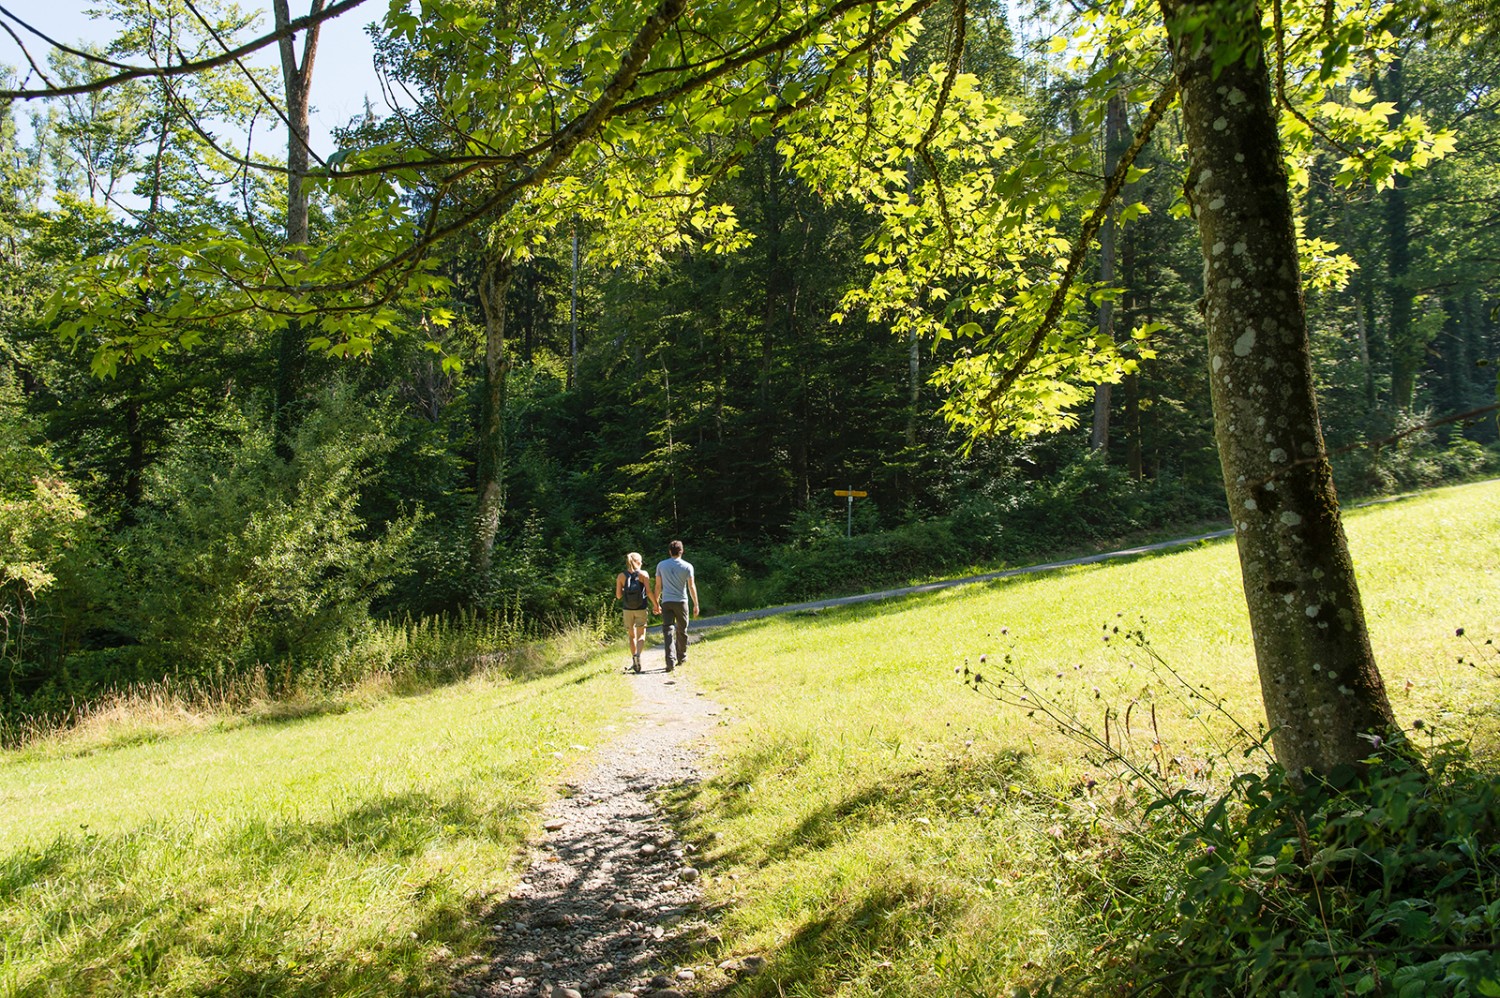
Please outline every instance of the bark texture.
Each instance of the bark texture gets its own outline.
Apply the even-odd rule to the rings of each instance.
[[[1372,749],[1366,734],[1385,734],[1395,721],[1372,653],[1316,408],[1290,197],[1254,3],[1161,0],[1172,40],[1189,155],[1187,193],[1199,225],[1204,262],[1204,299],[1217,443],[1236,537],[1263,694],[1277,758],[1292,772],[1326,772],[1341,764],[1357,765]],[[1209,30],[1197,38],[1183,38],[1174,26],[1205,17]],[[1232,45],[1238,56],[1215,74],[1212,54]]]
[[[514,274],[514,263],[507,252],[488,258],[481,280],[480,295],[486,330],[483,392],[477,445],[476,486],[477,498],[470,558],[478,580],[486,580],[492,566],[493,550],[504,505],[504,471],[505,461],[504,428],[507,364],[505,353],[506,316],[506,296]]]
[[[280,39],[279,52],[287,106],[288,137],[286,243],[294,258],[305,259],[305,248],[309,241],[309,205],[305,185],[310,159],[310,93],[313,68],[321,25],[315,24],[306,30],[300,66],[297,57],[295,36],[289,35]],[[275,426],[276,448],[284,459],[290,459],[294,407],[302,385],[305,344],[301,324],[294,321],[284,326],[278,337],[277,354]],[[291,22],[288,0],[274,0],[273,7],[277,28],[283,28]],[[313,0],[309,14],[314,17],[323,10],[324,0]]]

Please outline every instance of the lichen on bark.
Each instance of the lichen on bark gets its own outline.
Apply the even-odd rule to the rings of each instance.
[[[1255,5],[1245,0],[1160,0],[1172,43],[1189,156],[1186,192],[1199,226],[1204,262],[1204,310],[1216,435],[1229,506],[1233,519],[1266,711],[1278,760],[1293,772],[1322,772],[1369,757],[1371,735],[1383,735],[1396,724],[1371,649],[1317,414],[1290,196]],[[1177,30],[1186,23],[1201,26],[1196,35]]]

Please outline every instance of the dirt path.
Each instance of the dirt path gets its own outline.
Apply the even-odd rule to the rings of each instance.
[[[454,994],[495,998],[515,996],[554,998],[654,995],[669,998],[709,970],[678,967],[672,960],[712,931],[698,909],[700,887],[693,861],[695,845],[678,840],[652,797],[670,786],[698,781],[703,737],[717,723],[722,710],[695,688],[689,666],[670,674],[662,672],[660,652],[647,651],[647,672],[629,677],[636,690],[636,717],[621,737],[599,749],[593,768],[564,786],[564,795],[545,814],[546,837],[536,848],[528,871],[505,904],[494,914],[491,960],[458,983]]]

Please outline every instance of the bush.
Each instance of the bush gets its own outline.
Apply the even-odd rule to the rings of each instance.
[[[367,622],[369,606],[406,567],[405,556],[415,519],[395,520],[382,534],[370,537],[356,509],[370,462],[388,447],[378,416],[345,392],[334,390],[301,425],[289,463],[276,456],[268,430],[236,416],[187,425],[151,473],[138,524],[121,533],[121,580],[115,592],[114,616],[136,641],[140,676],[216,679],[247,672],[258,664],[278,664],[284,677],[336,660]]]
[[[1438,445],[1436,435],[1426,426],[1433,416],[1429,411],[1401,414],[1391,430],[1399,438],[1393,443],[1361,448],[1332,458],[1336,479],[1341,487],[1353,494],[1376,495],[1477,478],[1500,466],[1497,456],[1479,443],[1455,433],[1444,448]]]
[[[949,522],[929,520],[882,533],[826,539],[804,550],[786,549],[773,577],[769,595],[775,601],[795,601],[860,592],[916,577],[930,576],[951,565],[965,563],[971,554],[955,539]]]
[[[1346,994],[1475,996],[1500,994],[1500,901],[1500,778],[1475,772],[1462,745],[1439,745],[1423,759],[1406,750],[1373,754],[1368,774],[1345,771],[1299,786],[1279,766],[1237,777],[1232,788],[1197,814],[1196,824],[1178,836],[1171,849],[1176,870],[1148,903],[1126,908],[1127,930],[1115,932],[1119,966],[1131,966],[1131,984],[1180,995]]]
[[[48,449],[34,439],[30,426],[18,416],[16,393],[8,381],[0,381],[0,669],[5,674],[0,690],[0,720],[35,695],[36,689],[45,682],[46,673],[36,635],[44,633],[51,614],[46,601],[64,561],[86,541],[92,528],[84,504],[72,486],[61,477]]]

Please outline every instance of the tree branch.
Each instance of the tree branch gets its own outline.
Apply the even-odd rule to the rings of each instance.
[[[1061,316],[1066,297],[1091,244],[1098,232],[1113,202],[1123,187],[1135,160],[1178,93],[1175,80],[1166,85],[1153,102],[1133,142],[1121,157],[1100,201],[1083,226],[1060,283],[1054,291],[1045,315],[1015,363],[1002,373],[981,404],[992,410],[1032,363],[1051,329]]]
[[[474,157],[465,168],[439,182],[444,192],[464,177],[488,165],[512,165],[534,152],[547,151],[546,159],[441,227],[436,222],[436,206],[430,214],[427,229],[412,246],[353,279],[319,287],[318,291],[353,291],[370,280],[419,261],[431,246],[463,230],[553,174],[580,143],[597,132],[607,122],[635,111],[652,108],[708,84],[720,74],[712,71],[680,85],[627,102],[619,102],[619,96],[629,91],[635,80],[634,73],[626,70],[644,65],[650,46],[642,47],[654,22],[662,17],[664,11],[675,10],[671,18],[679,17],[687,0],[666,0],[631,46],[618,73],[583,116],[523,152],[502,158]],[[805,109],[826,94],[839,70],[935,1],[917,0],[843,55],[825,76],[822,86],[809,91],[798,101],[763,113],[773,125]],[[424,164],[416,162],[367,168],[356,171],[330,171],[337,177],[389,172],[402,166],[419,168]],[[809,33],[805,26],[782,37],[787,46]],[[653,35],[651,45],[661,36]],[[775,48],[762,54],[775,54]]]
[[[321,12],[291,21],[284,26],[217,56],[199,60],[187,60],[169,66],[129,66],[105,61],[96,56],[73,49],[51,38],[1,6],[0,13],[58,50],[119,68],[120,72],[85,83],[69,86],[50,86],[39,88],[0,89],[0,101],[44,99],[98,92],[131,80],[189,75],[228,64],[301,31],[343,14],[363,4],[367,0],[340,0]]]

